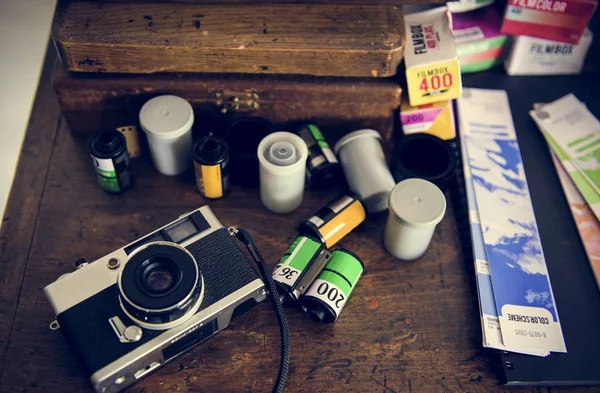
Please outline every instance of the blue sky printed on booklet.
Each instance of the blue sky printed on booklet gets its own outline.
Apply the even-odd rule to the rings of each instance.
[[[567,352],[542,249],[506,92],[499,90],[466,89],[464,95],[458,101],[462,138],[469,163],[492,285],[504,345],[508,348],[519,348],[523,350],[544,352],[548,351]]]
[[[529,351],[519,348],[510,348],[505,346],[502,339],[502,334],[497,312],[487,257],[479,217],[477,202],[475,198],[470,168],[468,159],[463,159],[463,167],[469,215],[471,238],[473,249],[473,256],[475,264],[476,279],[479,301],[479,305],[483,339],[483,347],[492,348],[538,356],[545,356],[549,355],[549,351]],[[461,142],[461,150],[463,157],[467,157],[466,149],[464,142]],[[463,140],[461,132],[461,141]]]
[[[469,163],[469,159],[463,159],[463,166],[465,181],[465,185],[469,211],[469,217],[474,260],[475,264],[476,280],[479,298],[479,304],[482,327],[483,339],[483,345],[487,347],[529,354],[539,356],[546,356],[550,353],[546,351],[529,351],[519,348],[509,348],[504,345],[497,312],[485,247],[479,217],[477,202],[475,198]],[[461,145],[461,149],[463,157],[468,157],[466,151],[464,141]],[[463,137],[461,132],[461,142]]]

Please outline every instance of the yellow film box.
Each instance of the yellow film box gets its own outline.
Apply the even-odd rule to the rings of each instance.
[[[406,44],[404,59],[406,67],[407,88],[410,104],[416,106],[439,101],[452,99],[460,97],[462,93],[462,85],[459,61],[446,6],[405,16]]]
[[[454,123],[454,114],[451,100],[446,100],[430,104],[420,105],[416,107],[411,106],[404,100],[401,106],[400,117],[403,133],[406,135],[417,133],[427,133],[444,140],[450,140],[456,138],[456,133]]]

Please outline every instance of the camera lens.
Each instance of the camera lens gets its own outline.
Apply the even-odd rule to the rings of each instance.
[[[168,270],[161,268],[156,268],[151,271],[147,276],[144,282],[147,289],[151,291],[156,293],[160,293],[164,292],[169,289],[173,286],[174,279],[172,273]]]
[[[150,296],[157,295],[161,296],[164,295],[177,286],[181,280],[181,271],[178,267],[177,263],[165,255],[161,255],[151,257],[140,265],[142,272],[140,279],[143,289],[147,291]]]
[[[166,242],[154,242],[140,247],[131,254],[119,276],[118,282],[122,307],[127,314],[142,326],[151,329],[166,329],[182,323],[197,311],[202,300],[203,290],[202,277],[194,257],[184,248],[174,243]]]

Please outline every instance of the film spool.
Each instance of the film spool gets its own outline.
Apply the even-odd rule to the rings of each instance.
[[[364,221],[366,217],[366,210],[362,203],[357,196],[350,194],[344,194],[331,202],[325,207],[320,210],[314,215],[300,225],[299,229],[300,233],[318,238],[328,249],[334,245]]]
[[[281,259],[272,274],[273,279],[280,290],[280,299],[282,303],[286,303],[290,301],[297,301],[301,294],[305,292],[326,263],[330,259],[331,255],[320,242],[310,237],[301,235],[297,237]]]
[[[133,175],[130,169],[130,159],[127,150],[125,137],[120,133],[116,131],[110,131],[90,138],[88,142],[88,149],[94,164],[97,176],[99,186],[106,192],[114,194],[119,194],[129,189],[133,183]]]
[[[139,157],[141,154],[140,145],[137,127],[135,126],[123,126],[115,129],[119,132],[125,136],[128,154],[131,159]]]
[[[226,142],[219,138],[212,136],[207,136],[198,140],[194,146],[193,151],[195,175],[197,188],[203,197],[209,199],[218,199],[226,196],[229,191],[229,149]]]
[[[316,321],[327,323],[334,323],[339,317],[347,301],[364,271],[364,265],[360,258],[353,253],[345,249],[340,248],[333,251],[330,259],[318,276],[308,289],[305,294],[300,300],[302,307],[310,318]]]
[[[313,124],[306,124],[295,131],[305,142],[308,147],[309,155],[307,163],[306,174],[309,184],[314,188],[325,188],[334,184],[338,183],[341,175],[341,167],[337,158],[317,126]]]
[[[457,165],[457,159],[449,144],[445,141],[435,136],[421,133],[404,136],[397,145],[392,155],[391,166],[391,170],[395,180],[398,183],[405,179],[412,178],[420,178],[432,182],[443,191],[448,187],[453,178]]]

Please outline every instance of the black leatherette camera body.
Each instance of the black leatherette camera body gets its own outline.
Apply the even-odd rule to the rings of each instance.
[[[158,233],[164,233],[165,227],[76,271],[48,286],[45,291],[55,311],[57,320],[62,334],[83,365],[96,391],[109,393],[121,390],[146,374],[144,367],[150,371],[174,358],[227,326],[230,319],[243,313],[265,298],[264,284],[249,260],[239,247],[238,243],[222,225],[207,206],[189,214],[204,219],[202,214],[211,216],[214,222],[204,228],[199,227],[198,237],[179,242],[196,260],[203,280],[204,290],[199,309],[185,322],[171,329],[157,330],[142,327],[126,314],[120,302],[117,273],[108,269],[106,262],[112,255],[128,255]],[[125,327],[134,326],[137,331],[141,331],[141,338],[133,342],[121,341],[110,321],[117,316]],[[80,280],[105,281],[97,285],[99,290],[87,298],[77,299],[78,294],[85,285],[79,285]],[[98,278],[99,273],[104,275]]]
[[[120,343],[107,320],[117,315],[127,326],[136,324],[123,311],[118,302],[119,289],[116,284],[87,299],[57,316],[63,335],[84,366],[90,376],[100,369],[123,356],[134,348],[144,344],[164,332],[159,330],[143,329],[142,339],[134,343]],[[205,292],[200,308],[201,310],[257,279],[258,275],[225,228],[221,228],[196,242],[189,245],[185,248],[192,253],[199,265],[201,273],[204,278]]]

